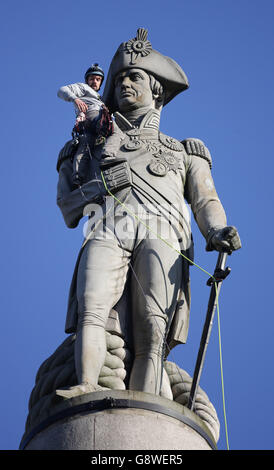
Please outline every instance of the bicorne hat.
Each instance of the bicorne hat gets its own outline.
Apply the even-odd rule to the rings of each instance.
[[[107,77],[103,97],[103,101],[112,112],[117,111],[114,98],[115,76],[124,70],[131,68],[139,68],[154,76],[164,87],[165,94],[163,106],[165,105],[175,97],[175,96],[189,87],[187,78],[181,67],[172,59],[153,49],[150,42],[147,38],[148,31],[139,27],[136,37],[120,45],[115,54],[110,65]]]

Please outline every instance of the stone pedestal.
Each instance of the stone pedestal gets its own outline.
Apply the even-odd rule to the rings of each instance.
[[[83,395],[67,400],[62,401],[52,408],[50,414],[26,432],[21,441],[20,449],[31,450],[204,450],[216,449],[216,443],[205,423],[195,414],[183,406],[173,401],[150,394],[140,392],[107,390]]]

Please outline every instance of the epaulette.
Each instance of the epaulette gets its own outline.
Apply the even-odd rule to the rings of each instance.
[[[60,167],[63,162],[64,161],[69,158],[72,159],[75,154],[76,151],[79,143],[79,140],[74,138],[66,143],[59,153],[58,158],[57,164],[56,167],[58,173],[60,168]]]
[[[201,140],[192,138],[188,138],[180,142],[183,144],[186,151],[188,155],[194,155],[200,157],[204,159],[208,162],[211,170],[212,166],[212,159],[210,153],[208,149]]]

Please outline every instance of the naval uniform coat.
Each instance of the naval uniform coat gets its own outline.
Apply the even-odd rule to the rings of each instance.
[[[187,257],[183,259],[183,268],[182,285],[177,300],[177,307],[168,332],[167,341],[170,349],[178,343],[185,343],[187,338],[189,321],[190,298],[189,266],[193,257],[193,247],[187,202],[191,207],[192,212],[201,232],[205,238],[212,227],[226,227],[225,213],[217,194],[211,174],[211,158],[208,150],[200,141],[193,139],[181,142],[164,134],[159,131],[159,124],[160,112],[151,109],[145,116],[138,128],[134,127],[120,114],[116,112],[116,122],[125,135],[117,156],[126,158],[130,168],[132,177],[132,188],[119,191],[116,197],[120,200],[125,200],[130,203],[130,192],[134,192],[138,197],[139,201],[147,206],[152,205],[159,210],[162,217],[169,217],[170,222],[179,240],[181,253]],[[81,190],[73,188],[71,177],[72,173],[72,164],[70,159],[63,155],[58,164],[59,177],[57,193],[57,203],[61,210],[68,227],[73,228],[78,225],[88,201],[92,202],[100,193],[104,198],[106,193],[102,180],[98,183],[100,176],[100,150],[97,149],[91,162],[89,182],[82,186]],[[83,246],[78,257],[70,289],[65,331],[69,333],[76,331],[77,321],[77,301],[76,292],[77,270]]]

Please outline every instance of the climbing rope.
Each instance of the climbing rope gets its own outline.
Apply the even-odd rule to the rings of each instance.
[[[225,427],[225,431],[227,450],[229,450],[228,428],[227,423],[226,410],[225,399],[224,380],[223,367],[222,350],[221,333],[220,318],[219,305],[218,298],[217,285],[215,281],[216,296],[217,300],[217,317],[218,329],[219,349],[220,370],[221,378],[222,397],[223,409],[224,421]]]
[[[220,370],[221,378],[222,398],[224,419],[226,440],[227,450],[229,450],[228,429],[227,422],[225,401],[224,384],[223,364],[222,355],[221,333],[220,322],[220,317],[219,304],[217,282],[213,275],[197,264],[189,258],[165,239],[156,232],[148,225],[133,212],[121,201],[110,191],[107,185],[102,170],[101,175],[104,186],[107,193],[117,202],[131,215],[139,222],[149,231],[162,241],[168,246],[175,251],[181,256],[194,266],[195,266],[210,277],[215,286],[216,296],[217,315],[218,325],[219,349]]]

